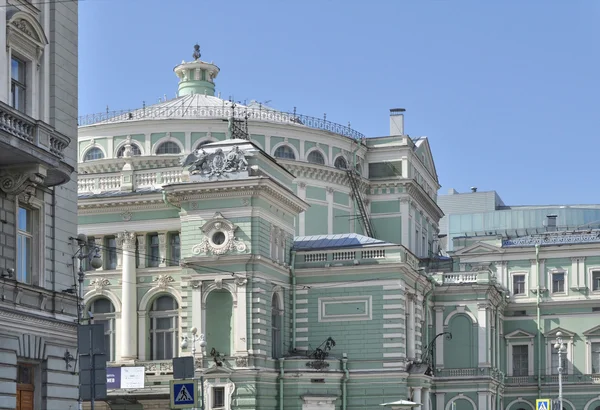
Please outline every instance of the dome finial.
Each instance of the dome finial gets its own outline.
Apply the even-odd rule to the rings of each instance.
[[[196,43],[194,46],[194,50],[193,57],[196,62],[201,56],[200,51],[200,46]]]

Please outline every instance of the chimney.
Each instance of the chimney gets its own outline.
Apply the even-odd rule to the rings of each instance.
[[[404,135],[404,115],[405,109],[401,108],[394,108],[390,110],[390,136],[399,136]]]
[[[478,188],[476,187],[471,187],[471,191],[472,193],[476,193]]]
[[[556,225],[557,219],[557,215],[547,215],[547,219],[546,230],[549,231],[556,231],[557,229],[557,223]]]

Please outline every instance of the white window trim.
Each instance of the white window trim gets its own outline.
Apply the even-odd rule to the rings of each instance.
[[[297,161],[301,158],[300,157],[299,153],[295,146],[290,143],[286,141],[282,141],[271,148],[271,152],[272,152],[271,156],[276,159],[279,160],[293,160]],[[294,153],[295,157],[294,159],[286,158],[281,158],[275,157],[275,153],[278,148],[285,145],[289,147]]]
[[[153,146],[151,150],[153,156],[154,155],[160,155],[156,153],[158,149],[163,143],[168,142],[172,142],[179,146],[180,150],[180,153],[176,154],[159,154],[162,155],[170,155],[174,156],[178,155],[182,155],[186,153],[185,147],[184,146],[178,138],[174,137],[169,133],[167,133],[167,135],[159,139]]]
[[[534,339],[535,335],[528,336],[524,336],[510,337],[510,335],[506,335],[507,351],[507,376],[513,376],[513,345],[522,345],[526,344],[528,347],[528,376],[534,375]]]
[[[509,272],[510,283],[509,283],[511,295],[516,298],[528,298],[529,286],[528,279],[529,281],[529,276],[528,272],[524,271],[515,271],[513,272]],[[514,289],[514,276],[516,276],[517,275],[523,275],[525,278],[525,286],[524,293],[520,294],[515,294]]]
[[[148,334],[150,343],[149,344],[149,359],[155,361],[168,360],[170,359],[152,359],[156,352],[156,346],[152,344],[153,339],[151,335],[154,335],[168,333],[172,333],[173,343],[173,358],[177,357],[180,351],[179,342],[179,336],[182,334],[181,329],[181,309],[177,300],[172,294],[159,294],[152,302],[149,306],[148,315]],[[159,297],[167,296],[173,299],[178,308],[164,311],[153,311],[152,307],[154,303]],[[153,325],[153,319],[164,318],[176,319],[176,325],[167,331],[164,329],[157,330]]]
[[[28,201],[25,200],[24,195],[20,195],[15,202],[15,234],[14,238],[15,260],[15,270],[18,269],[18,217],[19,207],[22,206],[32,211],[32,279],[29,285],[43,287],[45,286],[45,264],[46,258],[42,256],[45,255],[45,237],[46,215],[43,201],[32,195],[29,197]],[[34,257],[36,254],[43,257]],[[56,223],[55,219],[52,223]]]
[[[593,336],[588,338],[587,338],[585,342],[586,344],[586,374],[592,374],[592,343],[600,343],[600,336]]]
[[[598,271],[596,272],[600,272],[600,266],[598,265],[594,265],[596,266],[592,266],[588,267],[588,285],[589,291],[595,294],[600,294],[600,289],[596,290],[593,290],[593,272]]]
[[[132,146],[135,145],[140,151],[140,155],[138,156],[143,156],[145,155],[144,144],[141,142],[132,138],[129,142]],[[117,155],[120,149],[124,147],[128,142],[128,140],[124,140],[118,144],[117,145],[114,150],[113,158],[121,158],[123,157],[118,157]]]
[[[84,161],[85,158],[89,150],[93,149],[91,148],[96,148],[100,149],[103,153],[104,157],[101,159],[107,159],[107,151],[100,145],[93,141],[91,141],[89,145],[81,152],[80,160],[79,161],[80,163],[87,162],[89,161]],[[95,161],[97,160],[92,160]]]
[[[551,369],[552,363],[552,352],[555,350],[554,345],[556,342],[556,335],[550,336],[545,336],[546,340],[546,367],[545,374],[549,376],[555,374],[553,373],[554,369]],[[563,342],[566,348],[567,374],[573,374],[573,355],[574,345],[572,336],[564,335],[563,338]]]
[[[203,388],[204,390],[205,406],[204,406],[206,410],[231,410],[232,401],[232,397],[235,390],[235,385],[232,381],[224,382],[216,382],[212,383],[205,379]],[[214,387],[224,387],[225,393],[225,407],[221,407],[215,408],[212,404],[212,393]]]
[[[557,296],[569,296],[569,277],[568,270],[562,269],[549,269],[547,273],[547,279],[548,287],[550,295]],[[560,274],[564,274],[564,292],[553,292],[553,274]]]
[[[318,147],[313,147],[306,151],[305,154],[305,158],[302,160],[310,164],[315,165],[328,166],[328,157],[322,149]],[[315,151],[316,151],[320,153],[324,161],[324,163],[322,164],[310,162],[308,160],[309,155]]]

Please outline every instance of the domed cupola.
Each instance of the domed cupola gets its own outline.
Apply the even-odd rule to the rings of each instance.
[[[194,47],[194,51],[193,55],[194,61],[188,62],[182,61],[182,63],[174,68],[174,72],[179,77],[178,97],[187,95],[200,94],[214,96],[215,92],[215,87],[214,80],[217,76],[220,70],[217,66],[212,63],[208,63],[200,60],[200,47],[197,43]]]

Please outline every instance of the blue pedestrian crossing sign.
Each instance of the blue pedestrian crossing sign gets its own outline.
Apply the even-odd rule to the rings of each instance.
[[[536,402],[536,410],[551,410],[551,399],[537,399]]]
[[[192,407],[196,407],[198,404],[198,380],[187,380],[170,380],[170,405],[171,409],[188,409]]]

